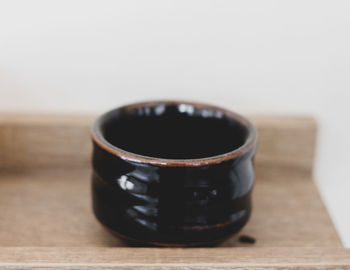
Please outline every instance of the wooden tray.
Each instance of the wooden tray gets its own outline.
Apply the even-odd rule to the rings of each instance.
[[[46,269],[50,268],[75,269],[137,269],[141,268],[154,269],[230,269],[234,268],[255,269],[259,268],[278,269],[286,268],[297,269],[328,269],[333,267],[350,269],[350,251],[343,248],[318,194],[312,179],[312,170],[316,131],[316,126],[313,119],[305,117],[250,117],[259,129],[259,145],[256,160],[256,183],[253,195],[253,215],[247,226],[237,235],[223,243],[220,247],[183,249],[177,248],[157,248],[125,247],[123,243],[106,232],[92,215],[90,196],[90,158],[91,144],[89,136],[89,128],[94,118],[93,116],[45,115],[0,115],[0,269]],[[243,234],[253,237],[257,240],[255,244],[245,244],[238,241],[238,236]]]

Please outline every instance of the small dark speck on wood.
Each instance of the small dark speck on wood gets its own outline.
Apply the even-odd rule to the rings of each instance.
[[[244,243],[254,244],[256,241],[256,239],[250,236],[245,235],[241,235],[239,238],[239,242]]]

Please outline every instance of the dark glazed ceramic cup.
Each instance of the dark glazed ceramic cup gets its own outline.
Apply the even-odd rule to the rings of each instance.
[[[111,231],[124,238],[154,245],[175,246],[183,246],[204,245],[217,242],[240,230],[248,221],[251,211],[251,193],[254,181],[254,174],[252,160],[256,147],[256,131],[253,125],[245,118],[227,110],[207,105],[187,102],[160,101],[127,105],[101,115],[94,124],[92,132],[93,144],[93,171],[92,182],[93,210],[98,220]]]

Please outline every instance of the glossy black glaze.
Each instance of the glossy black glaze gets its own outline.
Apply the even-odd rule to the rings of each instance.
[[[117,109],[102,116],[95,122],[93,130],[93,165],[92,188],[94,212],[99,221],[111,230],[127,238],[147,243],[165,245],[199,245],[214,242],[240,230],[246,224],[251,212],[251,193],[254,181],[252,158],[255,152],[256,136],[254,127],[245,119],[233,113],[212,106],[182,102],[153,102],[151,103],[135,104]]]

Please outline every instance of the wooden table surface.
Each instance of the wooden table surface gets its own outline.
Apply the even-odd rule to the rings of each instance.
[[[238,235],[233,236],[218,247],[196,248],[172,248],[126,247],[122,241],[113,237],[101,227],[92,214],[90,196],[90,173],[89,158],[91,149],[89,131],[93,116],[35,115],[0,115],[0,269],[41,269],[51,268],[74,269],[133,269],[137,268],[158,269],[230,269],[234,268],[255,269],[259,268],[278,269],[286,268],[295,269],[330,269],[334,267],[341,269],[350,269],[350,251],[343,248],[331,221],[323,205],[312,179],[312,170],[315,145],[316,125],[313,119],[305,117],[251,117],[258,128],[259,138],[258,153],[255,160],[256,166],[256,183],[253,195],[253,213],[250,221]],[[256,239],[256,244],[241,243],[237,240],[239,235],[247,235]]]

